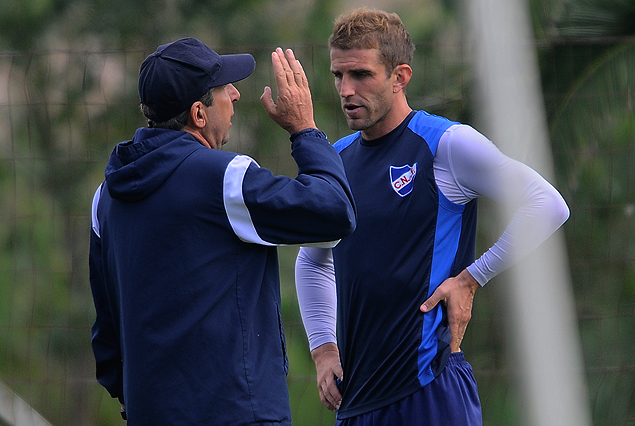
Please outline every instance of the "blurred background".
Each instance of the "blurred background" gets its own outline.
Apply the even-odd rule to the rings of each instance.
[[[288,135],[270,121],[258,101],[265,85],[273,85],[269,53],[277,46],[294,48],[310,78],[317,124],[333,141],[349,133],[333,86],[326,45],[334,17],[362,4],[399,13],[417,46],[408,96],[411,106],[480,128],[474,100],[474,72],[470,63],[461,0],[375,1],[297,0],[2,0],[0,7],[0,391],[0,425],[17,425],[8,412],[19,398],[54,426],[122,425],[117,404],[96,382],[89,333],[95,315],[88,280],[88,248],[91,200],[113,145],[130,137],[144,122],[138,108],[137,79],[139,65],[157,46],[184,36],[195,36],[221,53],[253,53],[258,63],[253,77],[236,84],[241,93],[227,150],[248,154],[277,173],[295,176],[297,170],[289,155]],[[584,363],[589,405],[594,426],[635,425],[635,85],[635,0],[529,0],[543,93],[557,186],[571,207],[571,217],[564,227]],[[505,311],[497,288],[505,287],[508,276],[503,273],[476,295],[473,316],[463,346],[479,384],[485,426],[519,425],[519,394],[513,385]],[[297,305],[293,277],[293,265],[298,248],[280,248],[283,305],[291,372],[288,377],[294,425],[332,425],[335,416],[320,405],[315,384],[314,369]],[[487,202],[481,203],[479,253],[489,248],[500,228]]]

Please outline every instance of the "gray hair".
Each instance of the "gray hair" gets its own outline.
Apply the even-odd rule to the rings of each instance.
[[[157,123],[149,118],[155,115],[154,111],[148,106],[144,104],[139,104],[143,115],[147,118],[148,128],[159,128],[173,130],[181,130],[188,124],[189,109],[166,121],[161,123]],[[213,88],[199,99],[207,108],[213,104]]]

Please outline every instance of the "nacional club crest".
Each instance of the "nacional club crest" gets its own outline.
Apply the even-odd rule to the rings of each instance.
[[[412,166],[408,165],[400,166],[401,167],[390,166],[390,175],[392,187],[399,196],[404,197],[412,191],[414,179],[417,172],[417,162]]]

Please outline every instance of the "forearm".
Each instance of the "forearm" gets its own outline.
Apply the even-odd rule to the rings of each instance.
[[[274,176],[270,170],[258,166],[251,158],[241,155],[234,157],[226,166],[223,189],[224,205],[229,221],[236,235],[244,241],[266,245],[325,243],[326,247],[333,247],[340,239],[354,231],[356,224],[356,215],[351,193],[339,155],[322,133],[316,130],[299,136],[294,140],[292,153],[298,166],[299,173],[295,180],[285,176]]]
[[[331,250],[327,249],[310,248],[302,247],[299,253],[296,262],[295,272],[297,295],[302,318],[309,342],[310,350],[313,350],[325,344],[336,342],[336,292],[334,272]]]

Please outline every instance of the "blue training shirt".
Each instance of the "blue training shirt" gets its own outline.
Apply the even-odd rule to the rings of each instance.
[[[362,414],[395,402],[413,393],[430,382],[443,371],[450,352],[450,336],[445,309],[441,304],[425,315],[418,308],[445,279],[456,275],[473,262],[475,254],[476,199],[464,205],[451,202],[438,190],[433,173],[433,161],[439,139],[448,128],[457,123],[420,111],[413,111],[401,125],[385,136],[371,141],[363,140],[360,132],[341,139],[335,145],[342,158],[357,207],[358,219],[356,232],[344,238],[333,250],[338,296],[338,343],[345,377],[341,385],[343,400],[337,417],[341,419]]]

